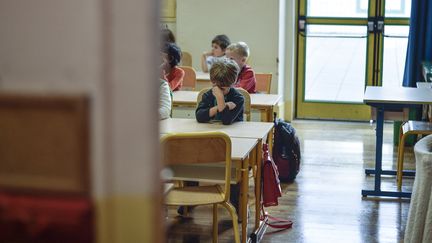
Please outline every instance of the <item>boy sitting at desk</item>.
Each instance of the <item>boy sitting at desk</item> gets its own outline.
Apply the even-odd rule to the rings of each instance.
[[[235,83],[234,82],[234,87],[239,87],[245,89],[249,93],[256,93],[256,81],[255,74],[253,70],[250,66],[246,64],[246,62],[250,54],[250,50],[248,46],[245,42],[238,42],[229,45],[226,50],[226,57],[230,59],[235,61],[239,66],[240,70],[238,77]]]
[[[213,87],[203,95],[202,99],[196,110],[196,118],[198,122],[208,122],[214,120],[220,120],[225,126],[237,121],[243,121],[244,97],[234,88],[232,86],[237,79],[239,71],[239,67],[235,61],[228,59],[224,59],[213,64],[210,70],[210,77]]]

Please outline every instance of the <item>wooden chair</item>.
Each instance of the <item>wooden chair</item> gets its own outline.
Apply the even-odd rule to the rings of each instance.
[[[180,66],[180,68],[184,70],[185,74],[183,81],[183,85],[181,89],[184,90],[195,90],[197,80],[196,79],[196,72],[192,67],[186,66]]]
[[[229,198],[230,196],[231,170],[231,141],[228,135],[222,132],[207,132],[201,133],[195,132],[193,133],[187,133],[167,134],[161,138],[161,145],[163,153],[161,157],[163,164],[168,166],[183,165],[189,165],[197,167],[197,164],[204,164],[213,163],[224,164],[222,176],[224,185],[217,184],[211,185],[186,187],[176,187],[167,192],[165,199],[165,204],[173,206],[186,206],[213,205],[213,242],[217,242],[218,238],[218,203],[228,210],[232,218],[235,242],[240,242],[238,219],[235,208],[230,202]],[[190,180],[189,176],[173,170],[173,179],[184,178]],[[213,169],[206,169],[209,175],[209,182],[211,178],[216,173]],[[194,174],[199,177],[205,177],[205,173],[197,173]],[[191,173],[191,169],[186,169],[185,173]],[[205,169],[205,165],[200,167]]]
[[[403,168],[404,154],[404,148],[405,140],[408,135],[427,135],[432,134],[432,123],[428,122],[418,121],[408,121],[404,123],[403,123],[400,128],[399,139],[398,154],[397,171],[397,185],[399,190],[401,189],[402,183]]]
[[[89,152],[90,136],[90,126],[89,97],[84,94],[41,94],[26,92],[12,93],[2,91],[0,95],[0,212],[9,212],[0,214],[0,242],[66,242],[94,242],[93,221],[94,212],[90,188],[90,156]],[[36,235],[34,231],[28,229],[38,229]]]
[[[269,94],[271,90],[271,86],[272,74],[270,73],[255,73],[256,83],[256,90],[258,91],[256,92]]]
[[[89,172],[90,166],[88,149],[89,145],[89,100],[87,96],[82,94],[72,95],[56,95],[24,93],[8,93],[0,92],[0,188],[8,188],[25,191],[33,191],[58,193],[66,193],[85,196],[90,196],[90,176]]]
[[[245,90],[241,88],[235,88],[243,95],[244,99],[244,114],[246,117],[246,121],[251,121],[251,101],[250,94]],[[203,94],[212,88],[204,88],[198,93],[197,100],[197,106],[198,106],[202,99]]]
[[[181,64],[181,66],[187,66],[192,67],[192,57],[190,53],[185,51],[182,51]]]

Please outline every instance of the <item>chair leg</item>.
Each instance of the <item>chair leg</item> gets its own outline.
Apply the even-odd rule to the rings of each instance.
[[[222,204],[229,212],[232,218],[233,222],[233,228],[235,241],[236,243],[240,243],[239,229],[238,222],[238,217],[236,211],[234,207],[231,203],[227,202],[223,202]]]
[[[218,206],[217,204],[213,204],[213,243],[217,243],[218,241],[218,216],[217,209],[218,211]]]
[[[397,175],[397,187],[399,191],[401,190],[402,182],[403,167],[404,157],[404,151],[405,139],[407,135],[408,134],[402,134],[400,137],[398,149]]]

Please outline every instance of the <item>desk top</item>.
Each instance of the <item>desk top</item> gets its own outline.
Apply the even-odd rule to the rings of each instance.
[[[266,107],[270,106],[274,106],[281,100],[281,96],[276,94],[250,94],[251,100],[251,106],[254,108]],[[173,102],[176,103],[186,104],[196,106],[197,98],[199,91],[177,91],[173,92]]]
[[[210,77],[209,73],[207,73],[200,71],[196,71],[196,77],[197,81],[210,81]]]
[[[269,122],[236,122],[230,125],[224,125],[220,123],[199,123],[194,119],[172,118],[167,119],[160,121],[160,133],[190,132],[200,132],[217,131],[221,131],[226,133],[232,138],[244,138],[261,139],[259,140],[265,139],[270,132],[274,125],[273,123]]]
[[[383,87],[367,86],[364,97],[364,102],[368,104],[372,103],[389,104],[432,104],[432,89],[415,88],[401,87],[396,88],[392,87]]]

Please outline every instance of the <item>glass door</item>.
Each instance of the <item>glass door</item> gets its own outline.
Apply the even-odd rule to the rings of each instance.
[[[383,69],[380,86],[393,86],[400,87],[402,86],[403,76],[405,64],[409,30],[409,21],[411,9],[411,0],[388,0],[384,2],[384,21],[383,46],[382,50],[383,54],[382,71]]]
[[[403,10],[394,4],[395,0],[387,0],[393,4],[387,5],[384,12],[384,2],[363,0],[301,0],[298,9],[298,28],[297,43],[298,47],[297,66],[297,92],[296,117],[339,120],[370,120],[370,107],[363,104],[363,93],[366,85],[381,85],[383,79],[389,84],[399,78],[401,73],[393,71],[396,66],[404,65],[404,57],[406,50],[406,39],[404,48],[404,42],[406,23],[402,23],[395,15],[393,19],[384,19],[384,13],[388,13],[387,9],[394,14],[405,11],[410,6],[406,6]],[[385,28],[389,37],[383,37],[382,32]]]

